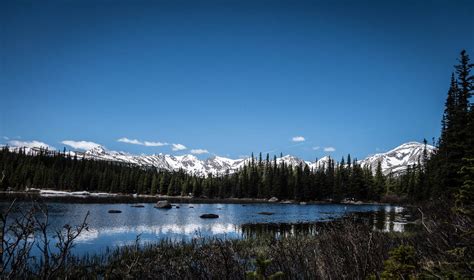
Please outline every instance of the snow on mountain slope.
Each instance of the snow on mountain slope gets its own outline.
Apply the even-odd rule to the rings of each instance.
[[[378,163],[380,160],[383,173],[387,175],[391,173],[396,175],[401,173],[405,171],[408,167],[417,164],[421,161],[423,156],[423,152],[425,148],[424,144],[417,142],[408,142],[397,147],[385,153],[381,153],[370,156],[363,160],[358,162],[363,166],[369,165],[374,172],[375,172]],[[430,145],[426,145],[426,150],[428,158],[435,152],[436,148]]]
[[[176,156],[164,154],[144,155],[135,155],[123,152],[112,151],[108,150],[101,146],[97,146],[90,150],[83,152],[69,152],[70,155],[76,155],[80,158],[113,161],[141,166],[148,166],[171,171],[183,170],[189,173],[201,176],[205,176],[209,174],[218,175],[222,175],[235,172],[242,168],[246,163],[250,162],[251,158],[241,159],[231,159],[219,156],[215,156],[202,160],[193,155],[184,155]],[[375,172],[378,162],[381,161],[383,173],[386,175],[391,173],[396,175],[402,173],[409,166],[416,164],[422,158],[425,145],[417,142],[410,142],[401,145],[385,153],[374,154],[358,162],[363,166],[369,166]],[[287,155],[276,159],[277,164],[284,163],[291,166],[307,165],[314,170],[327,167],[331,158],[326,156],[314,162],[306,161],[290,155]],[[427,153],[429,157],[437,148],[426,144]],[[25,152],[34,154],[38,152],[40,148],[25,148]],[[9,147],[10,150],[18,152],[19,147]]]

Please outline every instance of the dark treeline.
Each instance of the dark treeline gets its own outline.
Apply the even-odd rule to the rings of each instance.
[[[472,207],[474,199],[474,110],[472,96],[474,89],[474,78],[471,73],[471,70],[474,65],[470,61],[468,54],[463,50],[460,55],[455,70],[451,77],[451,81],[446,100],[444,112],[442,119],[442,125],[441,136],[438,143],[438,151],[430,160],[427,165],[425,175],[427,179],[424,185],[427,190],[440,196],[451,200],[455,199],[459,208],[468,209],[472,212]]]
[[[330,159],[327,164],[316,169],[310,169],[307,165],[291,166],[283,162],[277,163],[276,157],[270,159],[269,155],[254,157],[238,172],[221,176],[211,176],[202,177],[187,174],[183,171],[170,172],[148,167],[141,167],[114,162],[100,161],[73,157],[64,152],[40,151],[31,156],[21,149],[17,152],[10,152],[6,146],[0,151],[0,168],[5,176],[0,186],[1,189],[23,190],[27,188],[47,188],[60,190],[150,194],[185,195],[213,198],[269,198],[274,196],[280,199],[318,200],[351,198],[361,200],[379,200],[388,195],[404,196],[412,200],[424,200],[436,197],[456,198],[461,204],[466,204],[473,199],[474,149],[474,127],[473,106],[471,100],[473,89],[473,78],[470,72],[472,65],[466,52],[462,51],[451,80],[442,121],[442,129],[438,144],[438,151],[430,158],[425,151],[415,166],[409,166],[405,173],[397,176],[383,176],[380,162],[374,173],[370,168],[360,165],[348,155],[339,162]]]
[[[125,193],[183,195],[201,196],[211,198],[244,198],[268,198],[274,196],[281,199],[314,200],[353,198],[363,200],[378,200],[387,194],[403,195],[412,193],[422,173],[422,163],[410,168],[407,175],[399,177],[384,176],[379,163],[374,175],[370,167],[363,167],[355,160],[351,161],[350,156],[337,163],[331,159],[324,165],[313,171],[306,165],[293,166],[283,162],[277,163],[276,156],[271,161],[268,154],[265,159],[252,157],[238,172],[221,176],[214,176],[210,174],[206,177],[195,176],[187,174],[183,171],[172,172],[113,162],[77,158],[66,153],[41,150],[35,151],[35,155],[27,155],[23,148],[12,153],[5,146],[0,153],[0,165],[6,177],[1,184],[2,190],[24,190],[28,188],[47,188],[59,190]]]

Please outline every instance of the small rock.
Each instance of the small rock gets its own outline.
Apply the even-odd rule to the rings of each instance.
[[[166,200],[161,200],[163,201],[158,201],[154,207],[156,208],[163,209],[171,209],[172,207],[172,205]]]
[[[109,210],[108,213],[122,213],[122,211],[120,210]]]
[[[277,202],[280,200],[276,197],[272,197],[267,201],[270,202]]]
[[[257,214],[264,215],[272,215],[275,213],[271,212],[260,212]]]
[[[288,200],[284,200],[286,201],[282,201],[279,203],[284,204],[292,204],[292,201]]]
[[[131,205],[131,207],[138,208],[143,208],[146,206],[142,205]]]
[[[189,208],[194,208],[194,206],[189,206]]]
[[[200,218],[207,219],[213,219],[218,218],[220,217],[216,214],[204,214],[200,216]]]
[[[180,206],[176,206],[176,208],[180,208]]]
[[[307,202],[301,202],[298,204],[303,205],[307,205]]]

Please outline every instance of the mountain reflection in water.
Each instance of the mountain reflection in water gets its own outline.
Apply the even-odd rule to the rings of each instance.
[[[322,223],[350,217],[372,226],[375,230],[392,231],[406,231],[406,221],[409,217],[403,207],[380,205],[308,204],[309,205],[283,204],[249,204],[245,205],[235,204],[191,204],[179,203],[180,208],[173,207],[169,210],[154,209],[154,203],[145,203],[143,208],[131,207],[131,204],[113,204],[47,203],[49,213],[50,237],[54,236],[54,231],[61,228],[64,224],[76,225],[80,224],[87,212],[91,212],[87,221],[89,230],[83,232],[78,238],[73,252],[77,254],[102,252],[108,248],[125,245],[133,244],[139,235],[141,243],[154,242],[162,240],[179,241],[188,241],[198,238],[245,238],[262,234],[280,236],[295,234],[316,234]],[[213,213],[220,215],[218,219],[201,219],[200,214]],[[32,205],[25,202],[18,202],[18,209],[27,209]],[[4,211],[10,203],[2,202],[0,206],[0,211]],[[113,214],[108,213],[111,209],[121,211],[121,213]]]

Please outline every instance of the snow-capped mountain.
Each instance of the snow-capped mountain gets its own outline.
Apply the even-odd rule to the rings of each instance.
[[[422,159],[425,148],[424,144],[417,142],[408,142],[397,147],[385,153],[379,153],[368,157],[358,162],[363,166],[367,165],[371,167],[374,172],[375,172],[378,163],[380,160],[383,173],[387,175],[391,173],[396,175],[401,173],[405,171],[407,167],[419,163]],[[436,148],[430,145],[426,145],[426,150],[428,158],[435,152]]]
[[[150,166],[165,170],[173,171],[184,170],[188,173],[203,176],[210,174],[217,175],[222,175],[228,173],[226,172],[233,173],[242,167],[246,159],[237,159],[237,160],[216,156],[203,160],[198,159],[196,156],[188,154],[184,155],[176,156],[165,154],[143,155],[134,155],[122,152],[109,151],[102,147],[98,146],[83,153],[79,152],[74,153],[79,157],[90,159],[114,161],[142,166]]]
[[[90,150],[83,152],[75,152],[71,151],[69,155],[76,155],[80,158],[113,161],[137,165],[154,167],[159,169],[172,171],[183,170],[189,173],[201,176],[205,176],[209,174],[218,175],[222,175],[236,172],[252,159],[248,158],[244,159],[231,159],[219,156],[215,156],[202,160],[193,155],[184,155],[176,156],[164,154],[144,155],[135,155],[123,152],[112,151],[108,150],[101,146],[97,146]],[[422,156],[425,148],[424,144],[416,142],[410,142],[401,145],[385,153],[376,154],[359,161],[362,166],[370,166],[374,173],[379,161],[381,162],[383,173],[386,175],[391,173],[396,175],[402,173],[407,167],[418,163]],[[314,162],[306,161],[290,155],[277,158],[277,164],[284,163],[291,166],[307,165],[312,169],[324,168],[328,166],[330,157],[326,156]],[[437,148],[426,144],[426,150],[429,157]],[[24,152],[29,153],[38,152],[40,148],[29,148]],[[18,151],[19,147],[9,147],[13,151]]]

